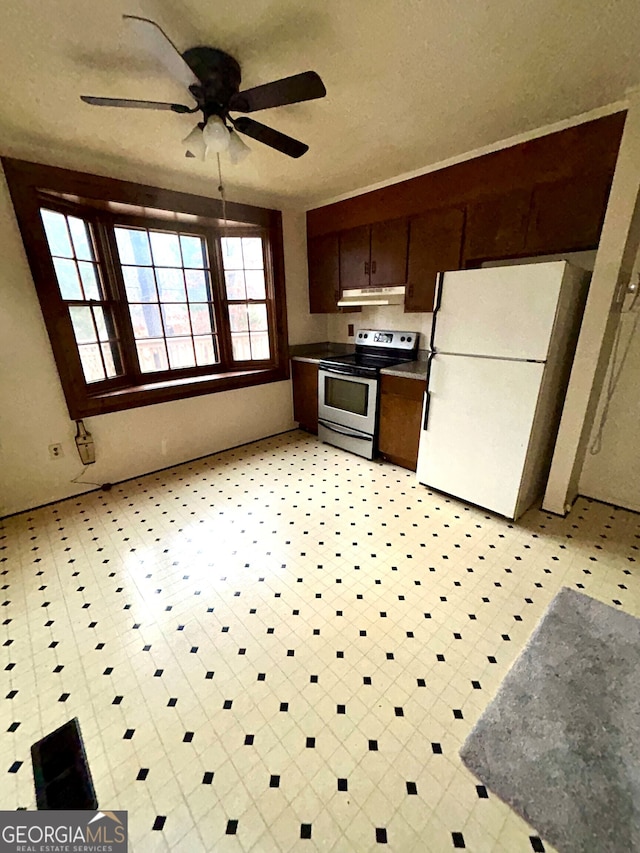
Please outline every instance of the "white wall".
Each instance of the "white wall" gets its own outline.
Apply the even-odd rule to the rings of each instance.
[[[0,174],[0,383],[0,516],[73,495],[87,488],[70,482],[83,471],[73,441],[75,426],[68,413],[4,176]],[[85,480],[97,483],[115,482],[292,428],[291,384],[287,381],[139,408],[86,419],[85,424],[94,435],[97,461],[83,474]],[[305,226],[304,214],[286,210],[283,215],[287,293],[291,343],[300,343],[326,340],[326,318],[308,315]],[[62,442],[64,456],[56,461],[49,458],[48,445]],[[181,189],[179,182],[171,181],[172,188]],[[120,172],[119,177],[137,178]],[[92,169],[85,162],[79,168]]]
[[[328,341],[327,315],[309,314],[307,251],[306,230],[306,214],[300,211],[286,210],[283,213],[283,237],[285,249],[285,266],[287,285],[287,308],[290,345]]]
[[[630,97],[629,106],[584,315],[544,500],[543,508],[562,515],[566,512],[579,492],[583,469],[586,464],[587,447],[611,351],[619,309],[619,296],[632,271],[640,243],[640,93],[636,92]],[[630,461],[631,452],[626,455]]]
[[[640,511],[640,299],[634,302],[633,297],[627,297],[620,319],[618,347],[610,359],[579,483],[580,494],[634,510]],[[609,402],[603,428],[600,432],[603,411],[610,394],[612,371],[614,376],[620,375]],[[637,282],[640,269],[640,255],[632,279]]]

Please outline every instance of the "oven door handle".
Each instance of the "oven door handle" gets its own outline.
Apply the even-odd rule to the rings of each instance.
[[[372,436],[367,436],[354,430],[352,430],[347,427],[338,428],[334,426],[330,426],[327,422],[319,421],[319,424],[326,429],[339,434],[369,442],[372,440]]]
[[[359,372],[357,369],[349,368],[341,369],[332,367],[320,366],[320,370],[325,373],[343,375],[349,376],[353,378],[357,378],[375,380],[371,375]]]

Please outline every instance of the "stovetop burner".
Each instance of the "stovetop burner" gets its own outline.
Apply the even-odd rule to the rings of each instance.
[[[378,331],[374,330],[359,330],[356,339],[356,352],[351,354],[331,356],[320,361],[320,368],[353,375],[370,376],[377,376],[381,369],[398,364],[415,360],[417,355],[418,334],[413,332]]]

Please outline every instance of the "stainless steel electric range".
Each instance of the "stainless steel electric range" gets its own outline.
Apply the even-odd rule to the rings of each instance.
[[[381,369],[417,359],[418,332],[359,330],[356,335],[355,353],[327,358],[320,362],[318,380],[318,435],[321,440],[369,459],[373,458],[377,450],[378,405],[380,374]]]

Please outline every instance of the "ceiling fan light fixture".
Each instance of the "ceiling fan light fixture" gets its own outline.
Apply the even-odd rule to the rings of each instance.
[[[208,153],[222,153],[228,150],[230,141],[230,136],[229,131],[222,119],[216,115],[211,115],[203,128],[202,135]]]
[[[187,152],[188,157],[190,155],[204,162],[206,156],[207,148],[204,138],[203,130],[201,124],[197,124],[183,141]]]
[[[232,129],[229,132],[229,138],[228,153],[230,162],[234,165],[236,165],[243,161],[251,152],[250,147],[246,145],[237,132]]]

